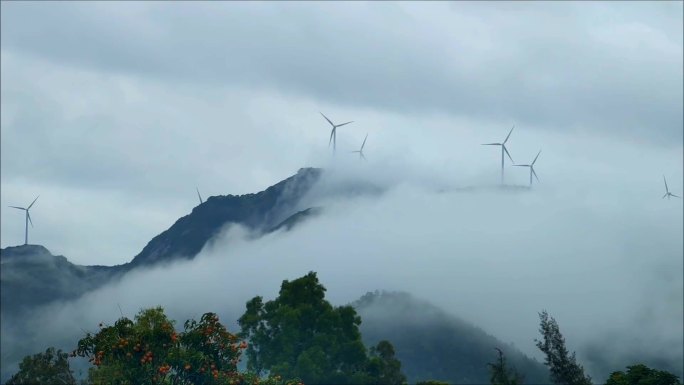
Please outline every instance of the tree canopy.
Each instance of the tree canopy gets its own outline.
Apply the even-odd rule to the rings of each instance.
[[[112,326],[100,325],[100,331],[95,334],[89,333],[78,342],[78,348],[71,354],[89,358],[93,365],[89,372],[89,380],[91,384],[171,384],[175,385],[232,384],[259,384],[259,377],[253,374],[239,372],[237,366],[246,343],[230,332],[220,323],[217,315],[213,313],[205,313],[199,321],[191,320],[185,321],[183,332],[177,332],[161,307],[142,310],[135,318],[135,322],[123,316]],[[279,384],[281,378],[270,378],[270,383]],[[289,383],[299,383],[293,380]]]
[[[643,364],[634,364],[636,365],[627,366],[627,372],[617,371],[612,373],[608,379],[605,385],[680,385],[681,383],[676,375],[668,372],[650,368]]]
[[[23,385],[46,384],[56,384],[75,385],[76,381],[69,366],[68,358],[68,354],[59,350],[55,351],[55,347],[50,347],[44,353],[40,353],[30,356],[26,356],[19,365],[19,371],[8,380],[7,385]]]
[[[551,379],[555,384],[572,385],[591,385],[591,378],[584,374],[584,368],[576,362],[575,353],[569,354],[565,344],[565,340],[561,333],[558,325],[555,319],[549,316],[545,310],[539,314],[540,318],[540,331],[544,341],[535,340],[537,347],[546,355],[545,364],[549,367]]]
[[[496,348],[498,355],[496,362],[487,364],[490,369],[491,376],[489,381],[493,385],[519,385],[523,383],[523,376],[514,369],[508,367],[505,357],[501,349]]]
[[[299,377],[306,383],[321,384],[403,383],[405,379],[400,371],[400,363],[394,357],[394,349],[388,341],[382,341],[372,352],[375,357],[369,357],[361,339],[359,328],[361,320],[352,306],[333,307],[325,298],[325,287],[319,282],[315,272],[310,272],[306,275],[293,281],[283,281],[278,298],[264,303],[262,297],[255,297],[246,303],[246,311],[239,321],[242,337],[249,338],[250,344],[247,350],[248,368],[258,373],[266,371],[286,377]]]

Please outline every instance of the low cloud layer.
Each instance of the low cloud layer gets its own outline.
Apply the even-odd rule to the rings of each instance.
[[[641,359],[658,359],[682,373],[682,200],[663,200],[665,176],[673,194],[684,194],[682,166],[682,2],[571,3],[475,2],[438,3],[49,3],[1,2],[0,149],[1,247],[24,243],[23,213],[6,206],[28,204],[39,194],[28,239],[79,264],[120,264],[131,260],[147,242],[197,205],[196,185],[204,196],[258,192],[308,166],[324,167],[329,173],[309,199],[326,210],[293,230],[249,242],[234,227],[194,261],[132,274],[79,300],[36,311],[30,335],[17,341],[11,322],[2,322],[3,365],[12,349],[23,346],[22,354],[34,353],[53,343],[70,349],[78,335],[120,315],[117,302],[129,317],[141,308],[161,304],[179,321],[215,310],[231,322],[241,314],[245,301],[255,295],[275,296],[281,281],[317,270],[332,302],[343,305],[374,289],[403,290],[432,301],[536,357],[537,312],[546,308],[559,322],[571,348],[598,377]],[[516,163],[528,163],[542,150],[535,168],[541,182],[531,191],[498,191],[500,149],[479,144],[502,141],[515,124],[507,147]],[[346,183],[370,181],[388,188],[383,196],[339,197],[328,194]],[[355,120],[338,130],[336,158],[327,146],[330,130],[319,110],[336,122]],[[511,165],[506,159],[506,184],[527,185],[529,171]],[[368,133],[364,162],[353,154]]]
[[[290,232],[273,234],[257,240],[248,240],[241,228],[228,227],[225,233],[193,261],[130,274],[119,283],[102,288],[77,301],[39,310],[33,318],[35,334],[30,338],[37,350],[56,341],[52,335],[59,335],[64,346],[100,322],[113,322],[119,315],[118,303],[128,317],[145,307],[161,305],[179,322],[207,311],[217,311],[231,327],[244,310],[244,303],[256,294],[273,299],[283,279],[294,279],[311,270],[317,271],[331,301],[336,304],[349,303],[369,291],[379,289],[408,291],[480,326],[488,332],[539,358],[533,340],[538,337],[538,312],[546,308],[558,321],[570,347],[597,379],[637,361],[655,362],[681,374],[682,342],[682,201],[659,199],[657,188],[643,188],[640,174],[588,167],[582,179],[564,173],[570,166],[558,169],[552,183],[541,184],[530,191],[503,191],[486,184],[455,184],[450,179],[426,178],[429,172],[411,172],[380,161],[339,163],[330,167],[311,197],[310,204],[326,207],[322,215],[309,219]],[[316,191],[330,191],[347,184],[360,181],[373,182],[389,188],[383,195],[322,199]],[[608,185],[600,183],[605,173],[625,176]],[[3,338],[3,350],[14,348],[17,341]],[[542,178],[550,173],[549,166],[539,167]],[[13,325],[3,322],[3,337]],[[554,164],[552,154],[544,161]]]

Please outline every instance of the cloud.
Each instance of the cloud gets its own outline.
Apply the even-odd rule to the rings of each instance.
[[[601,168],[603,164],[584,164],[584,143],[593,136],[605,137],[604,147],[593,146],[592,151],[610,152],[616,142],[633,142],[635,150],[610,160],[636,156],[638,146],[661,147],[666,155],[649,174],[681,174],[682,110],[682,72],[681,3],[575,4],[367,3],[332,4],[218,3],[206,4],[2,3],[1,107],[0,122],[1,205],[16,205],[42,193],[33,240],[82,264],[127,263],[147,241],[192,209],[197,185],[203,196],[257,192],[307,166],[325,166],[330,160],[326,143],[330,129],[317,112],[321,111],[334,120],[356,120],[338,132],[340,156],[358,147],[368,132],[367,158],[416,167],[453,177],[490,180],[497,170],[483,167],[497,156],[495,149],[482,149],[478,144],[502,139],[509,126],[517,124],[509,148],[515,160],[525,161],[543,147],[542,162],[562,153],[576,166]],[[14,245],[23,238],[23,229],[10,212],[2,211],[2,246]],[[567,141],[549,149],[544,136],[565,133]],[[556,177],[539,166],[540,178],[549,183]],[[618,176],[606,174],[601,183]],[[655,176],[643,180],[653,186]]]
[[[74,302],[59,304],[36,312],[29,326],[37,330],[30,340],[47,344],[58,334],[68,349],[67,338],[74,339],[101,321],[112,322],[118,315],[117,302],[130,317],[140,308],[162,304],[178,322],[214,310],[235,330],[235,320],[244,312],[244,302],[255,295],[274,298],[283,279],[294,279],[311,270],[317,271],[329,300],[338,305],[353,301],[368,291],[379,289],[407,291],[480,326],[489,333],[514,344],[528,354],[539,357],[532,339],[539,337],[537,312],[545,308],[557,319],[570,347],[598,379],[633,362],[599,361],[605,357],[625,357],[646,361],[655,357],[681,373],[682,342],[682,276],[682,253],[682,201],[659,199],[660,186],[644,188],[642,171],[651,169],[659,154],[647,151],[641,159],[622,162],[635,168],[620,169],[625,164],[613,163],[610,169],[588,168],[580,179],[570,167],[557,167],[555,178],[529,191],[504,191],[481,184],[435,179],[426,183],[425,174],[380,161],[339,163],[330,169],[316,189],[333,192],[353,181],[371,181],[387,188],[384,194],[344,197],[313,193],[308,199],[311,206],[324,203],[325,211],[292,230],[253,240],[240,228],[231,227],[193,261],[132,273],[117,284],[106,286]],[[543,179],[550,174],[550,164],[567,164],[550,153],[538,172]],[[596,352],[596,342],[613,335],[609,349]],[[607,185],[600,183],[606,174],[621,176]],[[589,152],[587,163],[603,155]],[[15,342],[3,339],[3,350]],[[617,148],[613,152],[629,151],[629,147]],[[470,190],[458,189],[467,185],[476,187]],[[523,184],[527,175],[517,175]]]
[[[319,100],[352,108],[421,114],[434,112],[488,119],[515,119],[523,124],[547,125],[549,129],[591,129],[663,144],[682,143],[682,6],[679,2],[656,4],[494,4],[434,3],[372,3],[243,4],[235,3],[189,4],[3,4],[3,50],[42,57],[46,60],[109,73],[125,74],[177,84],[201,84],[206,87],[239,86]]]
[[[252,193],[265,188],[307,166],[323,166],[336,174],[310,199],[326,206],[325,213],[294,231],[250,242],[231,234],[192,263],[132,275],[119,285],[106,287],[81,300],[44,311],[56,320],[28,339],[37,346],[63,327],[63,343],[101,321],[118,317],[117,301],[130,316],[139,308],[162,303],[180,320],[214,310],[233,320],[251,295],[274,296],[281,281],[317,269],[332,299],[339,305],[373,289],[406,290],[436,303],[532,353],[539,309],[546,307],[559,322],[572,346],[583,358],[603,356],[591,349],[613,329],[618,350],[661,354],[645,344],[668,347],[666,339],[681,341],[682,297],[681,262],[682,251],[681,200],[662,201],[664,173],[674,194],[682,194],[682,2],[630,3],[272,3],[2,3],[1,23],[0,205],[23,205],[42,194],[33,211],[29,239],[80,264],[126,263],[153,237],[196,206],[195,185],[203,196]],[[516,162],[527,163],[542,149],[535,168],[542,182],[530,193],[506,194],[497,193],[499,151],[479,144],[501,140],[515,123],[508,148]],[[372,181],[390,190],[382,197],[332,198],[329,192],[357,180]],[[2,247],[21,243],[24,228],[21,213],[1,210]],[[356,121],[339,129],[337,158],[333,161],[326,146],[330,130],[319,111],[336,121]],[[504,174],[508,184],[527,184],[527,170],[507,166]],[[347,152],[357,149],[367,132],[366,164]],[[11,329],[3,323],[3,347],[13,345]],[[621,344],[636,329],[644,339]],[[677,345],[669,361],[682,357]]]

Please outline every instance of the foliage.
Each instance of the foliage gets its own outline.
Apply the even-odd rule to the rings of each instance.
[[[77,384],[69,367],[68,354],[59,350],[55,351],[55,347],[50,347],[43,353],[39,353],[32,356],[26,356],[19,365],[19,371],[7,381],[6,385],[41,384]]]
[[[283,281],[278,298],[264,303],[261,297],[256,297],[246,303],[246,311],[239,321],[242,337],[249,338],[250,344],[247,350],[248,368],[259,374],[266,371],[288,377],[300,377],[305,383],[326,384],[398,383],[393,381],[404,381],[399,371],[401,365],[394,357],[394,350],[388,342],[379,345],[374,351],[375,357],[370,359],[362,342],[359,327],[361,320],[351,306],[333,307],[325,298],[325,287],[319,283],[315,272],[311,272],[295,281]]]
[[[565,340],[561,333],[558,325],[555,319],[549,316],[546,310],[539,314],[540,318],[540,331],[544,341],[535,340],[537,347],[546,355],[545,364],[549,367],[551,375],[551,379],[555,384],[574,385],[591,385],[591,378],[584,374],[584,368],[576,362],[574,351],[570,356],[565,344]]]
[[[360,328],[365,346],[372,346],[383,340],[391,341],[396,351],[397,359],[402,362],[402,370],[410,384],[425,380],[440,381],[453,384],[484,384],[490,382],[490,371],[486,364],[492,361],[492,348],[497,346],[506,352],[507,365],[514,366],[519,372],[524,373],[526,382],[536,384],[548,383],[548,369],[540,362],[529,358],[514,347],[488,334],[483,330],[428,302],[414,297],[407,293],[378,291],[368,293],[352,304],[363,320]]]
[[[627,366],[627,372],[625,373],[621,371],[613,372],[607,380],[606,385],[680,385],[681,383],[676,375],[668,372],[649,368],[642,364],[634,364],[636,365]]]
[[[487,364],[490,369],[491,375],[490,381],[492,385],[520,385],[523,381],[523,376],[513,369],[507,367],[505,356],[501,350],[495,347],[498,353],[498,358],[496,362]]]
[[[205,313],[199,321],[189,320],[185,322],[183,332],[179,333],[174,330],[173,322],[167,318],[161,307],[143,310],[135,317],[135,322],[122,316],[113,326],[100,325],[100,331],[94,335],[90,333],[78,342],[78,348],[71,354],[89,358],[94,366],[89,372],[89,380],[91,384],[171,384],[175,385],[194,384],[255,384],[261,381],[255,374],[238,372],[237,365],[247,344],[226,330],[214,313]],[[284,382],[279,377],[273,377],[265,383],[280,384]]]
[[[441,381],[435,380],[428,380],[424,381],[420,381],[415,384],[417,385],[449,385],[449,383]]]
[[[389,341],[383,340],[378,343],[376,347],[371,347],[370,352],[371,357],[368,367],[368,371],[371,377],[375,379],[374,384],[381,385],[402,384],[406,383],[406,378],[401,371],[401,363],[395,356],[395,349]]]

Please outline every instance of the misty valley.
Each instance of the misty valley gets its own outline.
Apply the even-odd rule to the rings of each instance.
[[[535,314],[539,333],[533,341],[542,354],[539,360],[474,323],[431,302],[441,299],[417,296],[407,287],[375,277],[376,287],[361,286],[358,298],[331,304],[327,297],[340,299],[312,269],[296,274],[291,269],[269,268],[282,265],[255,255],[232,261],[223,255],[225,249],[264,245],[274,239],[286,240],[338,211],[333,202],[347,201],[354,205],[382,199],[401,187],[388,182],[306,167],[293,176],[255,194],[209,197],[146,245],[129,263],[113,266],[80,266],[50,252],[45,246],[30,244],[2,249],[2,382],[21,384],[43,378],[59,379],[65,383],[254,384],[401,384],[537,384],[556,383],[589,384],[596,380],[616,385],[629,384],[636,378],[655,384],[678,384],[682,368],[665,356],[635,351],[619,357],[618,367],[608,351],[594,348],[587,368],[566,345],[558,323],[542,308]],[[264,286],[249,284],[229,290],[208,283],[217,279],[195,271],[192,264],[224,272],[222,280],[270,280]],[[333,281],[354,281],[353,271],[363,274],[363,258],[358,268],[342,268],[349,278],[335,277],[329,270],[322,273]],[[435,193],[431,199],[458,198],[479,192],[470,189]],[[279,259],[286,263],[290,253],[302,252],[285,244],[276,248]],[[273,288],[282,281],[277,299],[262,296],[262,288]],[[521,198],[518,191],[502,188],[489,193]],[[455,297],[468,296],[468,287],[443,293]],[[170,286],[175,294],[188,289],[190,295],[159,294]],[[184,271],[186,275],[168,280],[160,277],[176,275],[170,269]],[[204,309],[191,305],[196,295],[208,298],[197,301]],[[505,321],[508,311],[502,306],[497,316]],[[336,269],[345,259],[327,261]],[[176,298],[170,302],[155,302],[155,298]],[[368,267],[371,272],[383,272],[383,268]],[[356,253],[352,243],[345,252]]]

